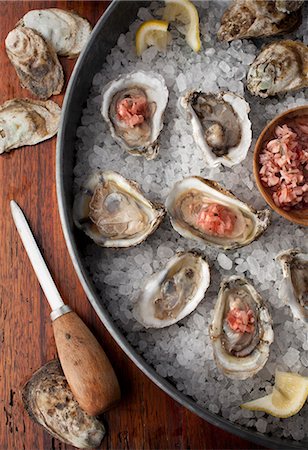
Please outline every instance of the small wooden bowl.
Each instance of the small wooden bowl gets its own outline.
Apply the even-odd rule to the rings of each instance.
[[[306,105],[287,110],[274,118],[262,131],[256,143],[254,151],[253,162],[253,168],[255,180],[258,188],[261,194],[269,206],[276,212],[291,222],[304,226],[308,226],[308,208],[297,210],[296,209],[287,211],[277,206],[274,202],[272,198],[270,189],[263,185],[260,178],[259,171],[261,167],[259,161],[259,155],[263,148],[265,143],[274,138],[274,131],[277,125],[283,125],[287,119],[291,119],[303,115],[308,115],[308,106]]]

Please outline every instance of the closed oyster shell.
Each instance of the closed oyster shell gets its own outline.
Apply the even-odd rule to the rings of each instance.
[[[302,253],[300,249],[291,249],[282,252],[275,258],[281,263],[283,275],[283,279],[280,286],[279,295],[282,298],[286,305],[290,306],[293,316],[297,319],[299,319],[308,324],[308,255]]]
[[[297,10],[301,8],[304,3],[304,0],[276,0],[275,3],[277,10],[280,11],[288,13],[292,13],[292,12]]]
[[[164,268],[149,278],[142,289],[141,293],[134,309],[134,313],[137,320],[146,328],[161,328],[172,325],[188,315],[195,309],[202,300],[210,282],[210,273],[208,264],[201,255],[195,252],[185,252],[179,253],[170,260]]]
[[[308,86],[308,46],[299,41],[284,40],[274,42],[264,47],[250,67],[247,76],[247,87],[251,94],[266,98],[280,93],[284,93],[303,88]]]
[[[14,99],[6,102],[0,106],[0,154],[25,145],[34,145],[50,138],[57,134],[61,111],[60,107],[53,101],[43,101],[28,99]]]
[[[6,38],[5,43],[7,54],[16,71],[22,86],[30,90],[36,96],[41,99],[46,99],[53,95],[58,95],[61,91],[64,83],[64,79],[62,67],[53,48],[34,30],[24,27],[17,27],[10,32]]]
[[[134,155],[143,156],[147,159],[154,159],[157,155],[159,148],[158,138],[163,126],[163,118],[168,99],[168,90],[162,76],[154,72],[136,71],[128,74],[120,76],[106,85],[102,93],[103,98],[101,110],[101,114],[108,125],[112,136],[127,152]],[[118,106],[120,102],[126,99],[132,100],[138,97],[145,99],[146,103],[146,115],[144,121],[135,125],[127,125],[123,119],[118,116]],[[138,111],[133,115],[138,118]]]
[[[58,360],[53,360],[46,364],[33,374],[31,378],[24,387],[22,392],[22,396],[25,408],[32,419],[46,430],[54,437],[67,444],[73,445],[78,448],[97,448],[105,435],[105,430],[104,426],[96,417],[90,416],[82,410],[73,396]]]
[[[32,10],[25,14],[17,25],[24,27],[30,28],[38,32],[55,50],[58,55],[73,58],[78,56],[89,38],[91,31],[91,26],[87,20],[81,17],[76,13],[55,8]]]
[[[289,33],[298,27],[301,22],[301,12],[297,10],[289,14],[277,9],[274,1],[254,0],[235,0],[225,12],[221,20],[221,25],[217,35],[220,40],[230,41],[237,39],[265,36],[271,36],[284,33]]]
[[[247,205],[217,183],[197,176],[188,177],[176,183],[166,199],[166,207],[173,227],[178,233],[184,237],[195,240],[200,243],[217,246],[226,250],[239,248],[249,244],[260,236],[266,229],[270,222],[270,212],[268,209],[257,211]],[[228,223],[233,222],[232,229],[228,229]]]
[[[215,306],[213,320],[209,330],[214,353],[214,357],[218,368],[228,377],[232,379],[244,380],[252,376],[263,368],[268,359],[270,345],[273,341],[272,319],[261,297],[250,283],[244,278],[236,276],[232,276],[227,278],[223,279],[219,290],[217,302]],[[240,329],[237,329],[237,324],[232,321],[233,317],[237,317],[236,311],[242,312],[252,319],[248,322],[244,320],[244,329],[239,322]]]
[[[231,167],[239,163],[245,159],[250,146],[252,137],[251,124],[248,115],[250,108],[248,103],[241,97],[230,92],[208,93],[204,93],[196,91],[192,91],[186,93],[179,101],[180,108],[184,110],[187,118],[191,123],[193,136],[196,143],[204,155],[205,166],[211,168],[216,167],[222,164],[227,167]]]
[[[145,198],[138,184],[130,180],[126,179],[116,172],[110,171],[93,173],[75,197],[73,209],[73,216],[75,224],[78,228],[82,230],[99,245],[105,247],[130,247],[139,244],[155,231],[165,216],[165,208],[160,203],[153,203]]]

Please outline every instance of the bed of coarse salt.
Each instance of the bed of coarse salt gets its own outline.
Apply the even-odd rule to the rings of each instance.
[[[261,412],[242,411],[240,404],[271,392],[276,368],[308,376],[308,328],[301,322],[293,319],[290,308],[284,305],[279,295],[279,287],[282,276],[280,265],[274,259],[280,251],[295,247],[308,251],[307,230],[291,223],[273,213],[271,225],[262,237],[243,249],[227,252],[208,246],[202,246],[179,236],[172,228],[167,217],[157,231],[142,244],[130,249],[102,249],[89,241],[85,252],[86,265],[101,295],[101,301],[130,343],[159,374],[172,382],[178,390],[193,398],[201,406],[234,422],[276,436],[305,441],[308,437],[308,404],[296,415],[288,419],[278,419]],[[228,2],[205,1],[196,3],[200,15],[202,48],[199,54],[193,53],[177,30],[172,29],[173,40],[165,55],[157,52],[154,47],[147,49],[139,59],[136,55],[134,45],[135,32],[142,21],[159,17],[160,3],[149,3],[149,8],[139,8],[138,17],[125,35],[121,35],[106,60],[101,71],[95,75],[91,93],[83,113],[81,125],[78,129],[77,160],[74,171],[76,191],[93,170],[115,170],[140,184],[149,199],[163,201],[175,182],[189,175],[200,175],[219,182],[243,200],[256,208],[262,208],[266,206],[255,185],[252,170],[252,160],[254,144],[261,130],[269,120],[286,109],[308,103],[307,89],[273,99],[261,99],[250,96],[245,88],[245,79],[248,69],[262,44],[278,38],[273,38],[219,43],[216,38],[221,16]],[[272,314],[275,337],[267,364],[257,375],[244,381],[233,381],[221,374],[215,366],[208,331],[221,278],[233,274],[245,275],[263,296]],[[114,142],[100,114],[101,90],[106,83],[119,75],[138,69],[146,70],[150,68],[164,77],[169,90],[169,101],[164,119],[165,124],[160,137],[160,152],[157,159],[150,161],[127,154]],[[253,128],[253,141],[246,160],[230,169],[221,167],[210,170],[204,168],[202,155],[194,143],[190,127],[177,109],[177,101],[180,94],[191,88],[208,92],[228,90],[245,96],[251,107],[250,117]],[[211,271],[211,283],[204,299],[192,314],[175,325],[160,330],[150,329],[146,330],[133,318],[132,309],[144,282],[152,273],[162,268],[176,252],[199,247],[209,260]],[[308,41],[307,20],[308,5],[306,3],[303,24],[297,32],[284,37]]]

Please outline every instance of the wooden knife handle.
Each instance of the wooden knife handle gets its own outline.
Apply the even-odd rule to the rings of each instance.
[[[55,339],[59,357],[65,376],[72,391],[81,408],[90,415],[98,415],[114,406],[120,399],[120,389],[118,381],[114,371],[107,357],[99,343],[84,323],[75,312],[69,312],[52,321]]]

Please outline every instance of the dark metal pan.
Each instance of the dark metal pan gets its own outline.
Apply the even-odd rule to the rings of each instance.
[[[308,443],[301,443],[294,441],[277,439],[245,428],[229,421],[198,406],[194,400],[180,392],[168,381],[157,374],[135,350],[127,341],[115,324],[101,302],[97,291],[85,266],[83,254],[87,241],[85,236],[74,227],[72,217],[73,193],[73,170],[75,163],[76,130],[80,122],[82,111],[88,97],[93,77],[100,70],[109,51],[115,45],[120,34],[127,31],[130,23],[135,19],[138,8],[147,2],[125,1],[114,1],[98,22],[86,47],[78,59],[69,83],[64,100],[61,124],[58,134],[56,171],[57,175],[57,193],[59,209],[65,240],[74,266],[81,283],[88,298],[99,317],[118,344],[137,366],[156,384],[178,402],[210,423],[250,441],[272,448],[281,449],[308,449]]]

